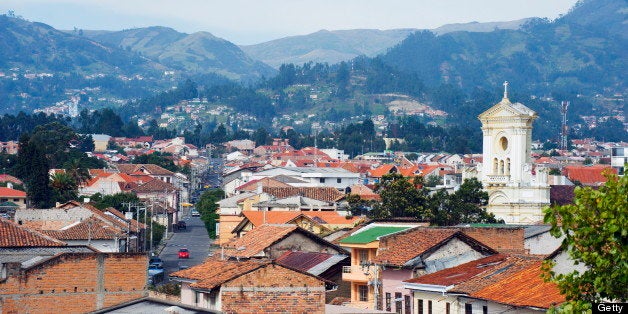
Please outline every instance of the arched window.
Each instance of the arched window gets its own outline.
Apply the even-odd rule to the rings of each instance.
[[[502,175],[504,174],[504,162],[505,161],[501,160],[499,162],[499,174]]]
[[[493,174],[497,174],[498,170],[498,162],[497,158],[494,158],[493,163]]]
[[[506,174],[509,175],[510,175],[510,171],[511,165],[510,158],[507,158],[506,161]]]

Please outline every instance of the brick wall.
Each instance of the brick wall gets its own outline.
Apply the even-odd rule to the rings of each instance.
[[[477,228],[461,228],[462,232],[501,253],[525,253],[524,240],[524,228],[510,228],[488,227],[479,227]]]
[[[145,254],[129,253],[65,253],[25,271],[21,271],[19,275],[8,277],[5,282],[0,283],[0,313],[48,313],[52,312],[75,313],[83,313],[125,302],[145,296],[147,258]]]
[[[325,299],[325,291],[324,282],[310,276],[276,265],[272,264],[239,277],[222,285],[221,294],[222,312],[227,313],[324,313]]]

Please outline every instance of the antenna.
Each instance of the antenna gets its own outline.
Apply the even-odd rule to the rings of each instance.
[[[508,81],[506,81],[503,83],[504,89],[504,94],[503,98],[506,99],[508,98],[508,85],[509,85]]]
[[[561,150],[567,150],[568,145],[568,141],[567,137],[568,133],[567,118],[567,113],[568,107],[571,103],[568,101],[562,101],[561,104],[561,112],[562,120],[561,127],[560,146]]]

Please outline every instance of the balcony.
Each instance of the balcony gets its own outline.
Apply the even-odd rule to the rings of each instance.
[[[354,265],[350,266],[343,266],[342,271],[342,280],[347,281],[354,281],[367,282],[375,278],[375,274],[376,268],[373,266],[365,266]]]
[[[507,184],[510,180],[510,175],[489,175],[488,174],[487,179],[488,184]]]

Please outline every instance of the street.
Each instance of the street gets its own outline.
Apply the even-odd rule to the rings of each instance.
[[[183,220],[188,224],[186,230],[177,230],[167,242],[159,257],[163,260],[165,273],[166,282],[169,274],[180,269],[180,267],[185,266],[190,267],[202,263],[208,256],[210,245],[210,239],[203,223],[199,217],[184,216]],[[188,248],[190,255],[190,259],[178,259],[178,251],[182,248]]]

